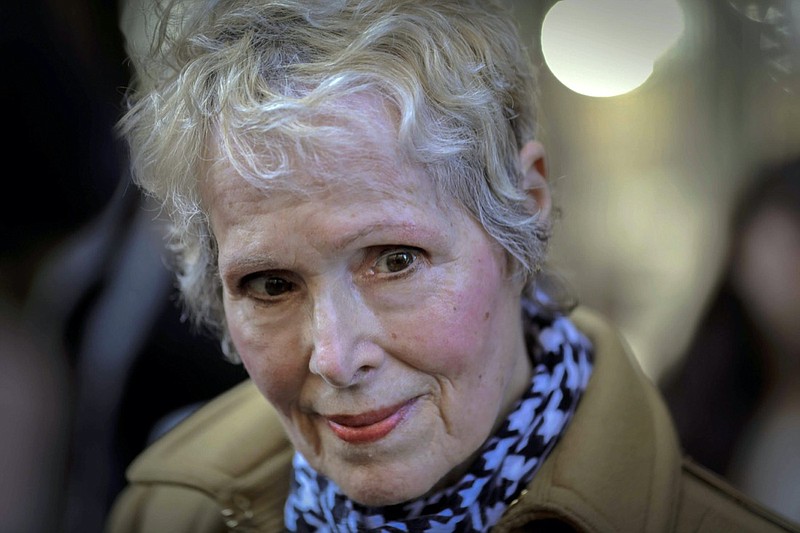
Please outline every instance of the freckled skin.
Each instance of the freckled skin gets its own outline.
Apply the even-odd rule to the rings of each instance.
[[[263,192],[249,185],[230,169],[214,168],[202,190],[219,248],[219,261],[228,327],[246,368],[259,390],[276,408],[293,443],[315,469],[334,480],[354,500],[369,505],[387,505],[415,498],[463,473],[466,464],[527,386],[532,372],[524,345],[520,311],[521,284],[506,274],[507,257],[478,224],[458,208],[443,208],[422,170],[398,162],[391,148],[384,148],[385,168],[324,174],[331,187],[300,199],[287,192]],[[386,437],[367,443],[349,443],[335,435],[324,416],[360,414],[409,402],[410,409]],[[387,272],[381,258],[396,251],[412,254],[415,260],[398,272]],[[264,278],[291,282],[292,289],[273,297],[262,292]],[[393,147],[393,132],[388,126],[369,133],[377,146]],[[320,179],[322,169],[298,169],[297,183]],[[374,187],[376,179],[392,186]]]

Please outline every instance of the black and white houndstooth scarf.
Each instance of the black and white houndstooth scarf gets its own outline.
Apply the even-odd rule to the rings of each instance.
[[[565,316],[547,318],[538,314],[535,306],[525,300],[524,312],[528,350],[534,364],[534,373],[529,390],[522,396],[497,432],[484,443],[480,456],[461,479],[454,486],[409,502],[378,508],[363,506],[347,498],[333,482],[314,471],[300,454],[296,453],[293,461],[294,473],[291,490],[285,508],[285,521],[288,531],[301,533],[314,532],[349,533],[373,531],[421,533],[434,532],[485,532],[497,523],[508,506],[529,483],[571,418],[591,373],[593,356],[591,343]]]

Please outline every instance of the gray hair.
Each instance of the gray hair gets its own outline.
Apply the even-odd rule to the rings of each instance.
[[[148,13],[158,21],[149,50],[141,55],[128,46],[135,76],[127,97],[128,109],[118,126],[129,145],[133,180],[147,193],[158,199],[171,220],[170,242],[183,301],[195,323],[207,327],[220,338],[228,358],[238,360],[225,325],[215,240],[199,194],[199,183],[209,170],[211,144],[217,157],[260,188],[290,187],[291,160],[319,160],[333,157],[343,146],[358,149],[348,131],[356,117],[338,104],[344,95],[378,94],[396,117],[400,150],[412,161],[423,166],[443,197],[455,199],[509,253],[515,275],[526,276],[528,292],[543,261],[551,222],[526,208],[524,191],[520,191],[519,149],[537,135],[535,71],[507,7],[484,0],[317,0],[184,0],[154,7]],[[322,112],[335,120],[311,121]]]

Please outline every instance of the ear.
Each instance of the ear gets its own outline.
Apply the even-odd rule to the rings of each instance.
[[[547,181],[547,176],[544,146],[536,141],[528,141],[520,150],[519,156],[522,175],[520,186],[529,198],[528,206],[531,213],[540,213],[540,217],[547,218],[550,214],[552,201],[549,187]]]

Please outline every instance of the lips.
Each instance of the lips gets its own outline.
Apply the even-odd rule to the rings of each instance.
[[[356,444],[374,442],[386,436],[398,426],[408,415],[416,398],[406,402],[385,408],[355,415],[333,415],[324,417],[326,422],[332,431],[337,437],[346,442]]]

